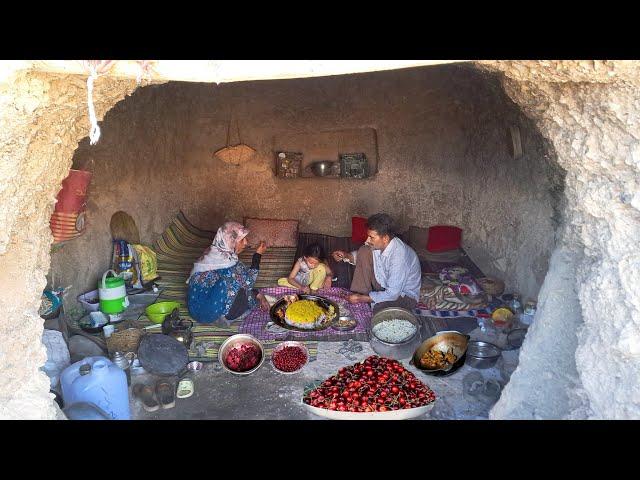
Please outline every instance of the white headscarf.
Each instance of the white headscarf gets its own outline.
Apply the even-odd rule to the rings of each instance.
[[[190,276],[196,273],[213,270],[228,268],[234,265],[239,261],[235,249],[238,242],[249,234],[249,230],[241,224],[236,222],[227,222],[219,228],[211,245],[195,263],[191,271]]]

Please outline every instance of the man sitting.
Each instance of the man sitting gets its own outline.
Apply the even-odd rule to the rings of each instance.
[[[421,269],[419,260],[415,251],[395,236],[395,227],[392,219],[388,214],[380,213],[368,218],[367,223],[368,229],[366,242],[359,250],[348,253],[339,249],[331,253],[335,261],[345,261],[356,266],[350,290],[355,293],[348,296],[349,303],[361,303],[366,302],[372,304],[374,314],[382,309],[390,307],[402,307],[412,312],[418,302],[421,283]]]

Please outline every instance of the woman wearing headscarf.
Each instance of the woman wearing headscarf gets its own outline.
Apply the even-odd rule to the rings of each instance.
[[[258,275],[261,256],[266,250],[265,242],[261,241],[252,259],[252,265],[248,267],[238,260],[238,256],[246,247],[249,230],[238,222],[227,222],[219,228],[212,244],[194,264],[189,277],[188,307],[191,317],[200,323],[211,323],[224,316],[227,320],[235,319],[251,308],[258,306],[269,307],[263,295],[253,288]]]

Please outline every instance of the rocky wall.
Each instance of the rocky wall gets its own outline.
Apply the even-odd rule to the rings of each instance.
[[[489,67],[503,71],[503,84],[508,94],[538,126],[557,152],[558,163],[566,170],[564,223],[558,246],[564,252],[550,269],[539,301],[544,305],[534,321],[543,325],[531,331],[525,342],[522,361],[492,413],[492,418],[566,418],[627,419],[640,417],[640,383],[637,375],[640,365],[640,292],[637,287],[640,276],[640,254],[637,249],[640,231],[640,63],[636,61],[548,61],[544,62],[490,62]],[[557,395],[538,396],[536,389],[545,387],[539,382],[540,362],[551,357],[562,359],[565,369],[549,370],[547,381],[556,389],[561,385],[572,401],[559,403]],[[548,336],[546,325],[558,325],[553,337]],[[580,308],[568,308],[577,300]],[[566,317],[558,317],[557,312],[566,312]]]
[[[50,267],[50,248],[52,237],[49,228],[49,219],[53,210],[56,194],[71,165],[71,159],[79,141],[88,131],[85,82],[80,77],[47,75],[34,72],[19,72],[6,77],[0,85],[0,115],[2,127],[0,134],[0,224],[0,312],[0,419],[48,419],[61,415],[49,391],[49,379],[39,370],[46,360],[45,348],[42,344],[43,321],[38,315],[41,294],[46,285],[46,275]],[[98,118],[135,87],[135,81],[119,82],[104,78],[96,80],[95,106]]]

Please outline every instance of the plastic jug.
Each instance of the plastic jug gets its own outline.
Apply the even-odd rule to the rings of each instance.
[[[104,313],[109,314],[117,314],[123,312],[129,303],[126,293],[125,281],[112,270],[107,270],[103,275],[101,281],[98,282],[98,286],[100,310]],[[109,272],[113,273],[113,277],[107,278]]]
[[[106,357],[96,356],[86,358],[69,366],[62,372],[60,380],[64,404],[68,406],[80,402],[92,403],[108,414],[111,419],[124,420],[130,420],[129,399],[127,381],[125,372]]]

